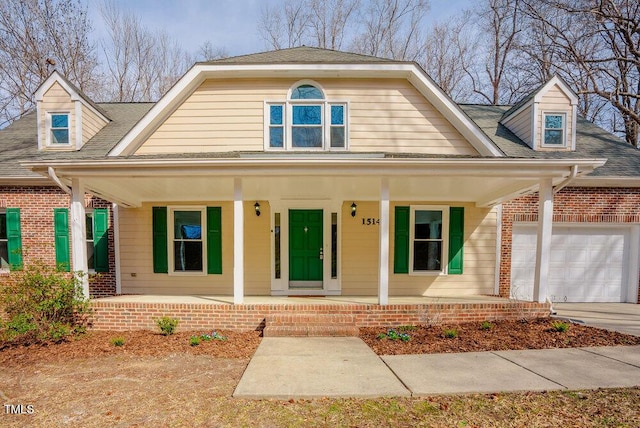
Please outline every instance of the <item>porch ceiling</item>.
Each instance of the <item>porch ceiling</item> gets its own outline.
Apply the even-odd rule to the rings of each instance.
[[[381,178],[386,177],[389,182],[389,191],[391,200],[410,201],[472,202],[480,206],[490,206],[536,189],[542,178],[552,178],[554,185],[564,182],[574,169],[577,175],[586,174],[605,162],[601,160],[558,160],[484,159],[403,159],[351,160],[347,162],[305,159],[294,161],[245,161],[237,160],[185,161],[146,163],[120,161],[51,165],[58,179],[69,186],[73,178],[81,178],[87,191],[122,205],[134,207],[146,202],[194,202],[234,200],[234,179],[241,178],[243,199],[250,200],[379,200]],[[40,164],[31,166],[45,175],[45,170]]]

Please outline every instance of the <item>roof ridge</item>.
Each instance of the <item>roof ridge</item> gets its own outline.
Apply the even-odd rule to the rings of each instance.
[[[303,45],[292,47],[247,54],[213,60],[197,62],[196,64],[206,64],[210,65],[231,63],[235,64],[240,63],[253,63],[260,62],[269,63],[304,62],[319,62],[317,56],[324,56],[322,62],[326,62],[330,63],[332,58],[338,62],[350,62],[346,60],[348,58],[354,61],[358,58],[357,62],[388,63],[405,63],[408,61],[401,61],[354,52],[310,46]],[[306,61],[304,55],[314,55]],[[294,58],[295,54],[299,54],[298,58]]]

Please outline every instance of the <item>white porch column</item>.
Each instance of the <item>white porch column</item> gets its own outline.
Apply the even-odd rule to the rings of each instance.
[[[548,296],[548,283],[550,263],[553,214],[553,188],[551,178],[540,180],[538,219],[535,278],[534,283],[533,300],[543,304]]]
[[[233,297],[234,304],[242,304],[244,296],[244,217],[242,191],[242,182],[240,178],[234,178],[234,246]]]
[[[116,294],[121,294],[121,274],[120,251],[120,240],[119,236],[120,234],[119,217],[120,219],[119,211],[119,207],[117,203],[112,203],[113,228],[114,240],[115,269],[116,287]]]
[[[388,178],[382,178],[381,183],[380,211],[379,244],[379,282],[378,301],[380,305],[388,305],[389,264],[389,223],[390,219],[389,206],[389,187]]]
[[[71,207],[71,235],[72,241],[71,245],[72,253],[72,270],[80,274],[83,293],[86,298],[89,298],[88,268],[86,246],[86,220],[84,196],[84,185],[80,179],[74,178],[72,182]]]

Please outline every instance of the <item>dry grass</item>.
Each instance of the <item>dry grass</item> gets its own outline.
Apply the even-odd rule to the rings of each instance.
[[[248,359],[226,359],[200,355],[174,354],[160,357],[107,356],[93,359],[51,363],[39,363],[27,368],[12,367],[3,371],[0,388],[5,403],[33,405],[34,413],[30,415],[0,415],[0,425],[10,427],[36,426],[41,427],[161,426],[298,427],[321,426],[396,427],[424,426],[435,427],[536,427],[550,426],[577,427],[640,426],[640,388],[615,389],[591,391],[451,396],[440,396],[421,398],[337,399],[297,400],[286,401],[233,399],[231,395],[247,363]]]
[[[189,332],[167,337],[147,332],[93,332],[81,339],[58,345],[27,347],[10,347],[0,350],[0,397],[3,404],[33,405],[34,414],[8,415],[0,408],[0,427],[101,427],[105,426],[138,427],[189,427],[193,426],[274,427],[346,426],[351,427],[590,427],[640,427],[640,388],[629,388],[574,392],[560,391],[539,393],[445,396],[414,398],[280,400],[248,400],[232,398],[232,393],[260,340],[257,332],[243,333],[224,332],[229,340],[204,342],[196,347],[189,346]],[[459,345],[466,346],[463,337],[483,338],[476,325],[474,331],[459,330]],[[111,340],[122,336],[125,345],[116,347]],[[493,337],[504,338],[505,333],[492,329]],[[592,331],[591,340],[601,336],[600,331]],[[588,330],[579,332],[581,336],[590,334]],[[531,343],[543,343],[539,337]],[[533,329],[527,335],[534,338]],[[394,346],[405,346],[398,342]],[[546,335],[551,333],[540,329]]]

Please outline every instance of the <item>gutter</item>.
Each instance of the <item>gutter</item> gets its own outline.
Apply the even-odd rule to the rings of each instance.
[[[72,191],[69,187],[62,183],[58,176],[57,176],[53,167],[48,167],[47,172],[48,170],[48,176],[64,191],[68,194],[71,195]]]
[[[555,194],[565,187],[576,178],[578,170],[578,165],[573,164],[575,165],[572,165],[571,170],[569,177],[559,184],[553,188],[553,193]]]

